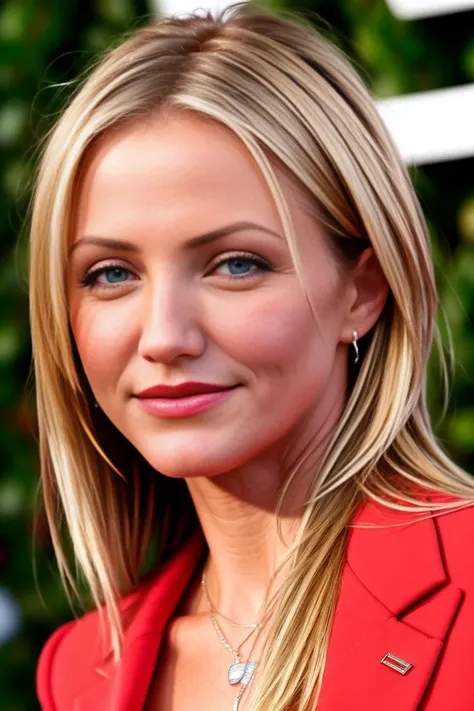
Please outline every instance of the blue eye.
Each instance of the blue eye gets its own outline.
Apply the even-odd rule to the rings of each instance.
[[[243,258],[233,258],[232,259],[228,259],[225,263],[229,264],[229,271],[237,276],[248,273],[248,268],[251,263],[250,260]],[[232,272],[231,266],[233,265],[236,269],[236,272]]]
[[[120,267],[114,267],[111,269],[106,269],[103,273],[106,281],[110,284],[116,284],[117,282],[126,281],[128,270]]]
[[[95,286],[105,287],[128,282],[132,272],[124,267],[111,265],[112,266],[104,266],[87,273],[82,280],[83,284],[91,288]]]
[[[118,283],[126,280],[127,274],[128,274],[128,270],[118,267],[111,268],[105,269],[102,273],[107,283]]]
[[[224,275],[225,277],[230,278],[234,277],[239,278],[244,278],[254,276],[257,271],[249,269],[249,265],[253,265],[257,270],[269,270],[270,268],[268,264],[262,260],[257,258],[252,255],[243,255],[228,256],[216,264],[213,269],[214,271],[223,265],[229,265],[230,275]]]

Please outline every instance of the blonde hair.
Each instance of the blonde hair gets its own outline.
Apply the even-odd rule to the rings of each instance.
[[[426,407],[426,365],[434,337],[437,303],[429,236],[407,172],[363,83],[342,53],[295,13],[277,15],[239,2],[216,17],[206,13],[157,20],[137,30],[100,60],[83,82],[48,138],[39,170],[33,204],[31,235],[31,322],[36,380],[44,501],[59,565],[66,585],[75,585],[62,545],[61,520],[65,521],[78,569],[85,578],[97,606],[105,605],[116,660],[121,655],[122,623],[117,599],[139,583],[143,562],[155,531],[158,535],[158,561],[167,560],[188,532],[181,522],[197,523],[185,488],[154,471],[94,407],[69,328],[66,280],[67,244],[74,189],[82,159],[93,141],[113,128],[157,112],[189,111],[221,123],[241,138],[268,182],[276,203],[299,278],[305,289],[296,237],[285,201],[271,165],[276,161],[285,168],[310,201],[316,217],[326,228],[338,264],[346,264],[370,243],[389,284],[389,298],[374,328],[360,340],[360,366],[350,365],[350,386],[344,411],[314,475],[314,484],[291,559],[291,572],[279,591],[277,611],[265,646],[263,670],[252,691],[251,711],[310,711],[319,694],[348,535],[355,508],[366,497],[392,508],[423,512],[459,507],[459,501],[426,502],[415,491],[438,491],[473,503],[474,485],[469,475],[452,462],[435,439]],[[312,460],[307,451],[288,476],[288,487],[298,468]]]

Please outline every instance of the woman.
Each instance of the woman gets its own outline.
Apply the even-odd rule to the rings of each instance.
[[[75,585],[59,531],[64,520],[78,569],[89,586],[96,609],[58,630],[45,645],[38,667],[38,695],[44,711],[187,711],[400,710],[457,711],[474,707],[470,646],[474,628],[474,570],[469,549],[474,527],[473,480],[447,457],[433,435],[425,404],[425,369],[433,338],[437,302],[428,235],[409,178],[365,88],[340,52],[295,15],[283,17],[239,4],[216,19],[207,14],[156,21],[133,33],[99,62],[77,92],[48,139],[38,177],[32,217],[31,258],[31,314],[40,429],[43,490],[53,541],[66,585]]]

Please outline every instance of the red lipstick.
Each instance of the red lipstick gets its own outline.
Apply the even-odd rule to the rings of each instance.
[[[170,418],[175,418],[189,416],[210,408],[230,396],[231,391],[239,386],[229,386],[199,382],[187,382],[174,386],[156,385],[139,392],[136,396],[142,408],[151,414],[161,417]]]

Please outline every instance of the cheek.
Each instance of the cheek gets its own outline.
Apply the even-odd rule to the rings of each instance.
[[[286,290],[277,297],[257,305],[246,322],[244,339],[240,341],[234,338],[232,356],[252,372],[254,377],[253,397],[249,409],[250,420],[259,422],[260,435],[267,444],[282,437],[310,413],[315,430],[319,430],[326,418],[333,392],[338,392],[336,354],[340,316],[337,299],[331,285],[323,285],[309,295],[315,311],[315,316],[299,286]]]
[[[255,371],[271,369],[288,377],[288,368],[294,370],[297,364],[302,365],[306,359],[315,367],[320,359],[324,359],[324,354],[330,352],[332,339],[328,323],[328,330],[324,329],[324,323],[334,321],[328,312],[329,300],[323,294],[319,294],[315,301],[319,321],[323,329],[322,334],[306,300],[304,295],[297,288],[283,290],[277,294],[270,294],[265,298],[259,298],[254,295],[248,305],[241,303],[238,308],[229,307],[226,311],[226,316],[215,331],[216,341],[220,341],[220,347],[224,350],[236,361]]]
[[[123,318],[123,314],[115,308],[112,302],[99,304],[91,304],[85,298],[80,305],[71,308],[71,325],[76,344],[85,373],[93,391],[97,394],[105,392],[117,381],[129,358],[133,337],[132,328],[125,326],[131,322]]]

